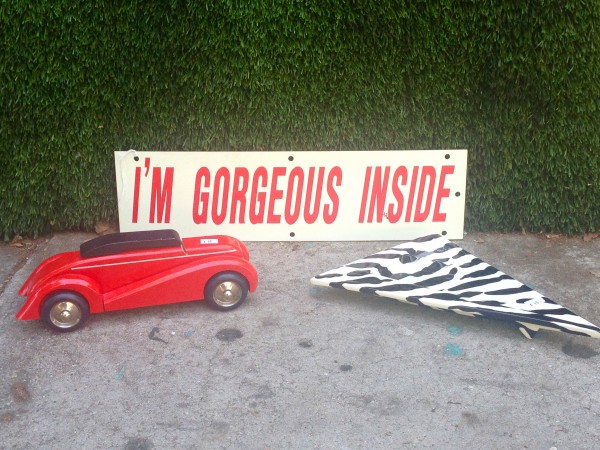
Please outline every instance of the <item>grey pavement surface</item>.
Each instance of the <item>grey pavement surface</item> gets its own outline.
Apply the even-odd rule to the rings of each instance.
[[[447,449],[592,449],[600,446],[600,340],[544,331],[529,341],[508,323],[474,319],[338,290],[312,287],[310,277],[393,245],[398,242],[247,243],[260,276],[259,287],[237,311],[218,313],[199,302],[94,315],[80,331],[58,335],[36,321],[20,322],[13,317],[24,301],[16,292],[40,261],[58,252],[77,249],[91,234],[69,233],[38,240],[35,247],[15,248],[0,244],[0,448],[80,449],[84,448],[125,449],[225,448],[238,449],[353,449],[424,448]],[[509,234],[469,234],[457,244],[596,324],[600,323],[600,240]]]

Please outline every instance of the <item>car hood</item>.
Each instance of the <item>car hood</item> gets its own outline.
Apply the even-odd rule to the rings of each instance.
[[[249,252],[245,245],[237,239],[230,236],[220,235],[215,235],[213,236],[206,236],[187,238],[182,239],[186,251],[190,254],[196,254],[200,255],[214,253],[224,253],[232,251],[239,256],[249,261]]]

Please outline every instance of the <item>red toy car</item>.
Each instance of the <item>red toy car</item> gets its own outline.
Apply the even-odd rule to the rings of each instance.
[[[19,294],[28,298],[17,314],[17,319],[24,320],[41,319],[51,328],[62,332],[75,330],[83,325],[90,314],[108,311],[204,299],[214,308],[225,311],[236,308],[244,301],[248,292],[256,289],[258,281],[256,269],[249,261],[249,253],[245,245],[237,239],[227,236],[194,237],[181,239],[175,230],[148,231],[117,233],[98,237],[82,244],[79,251],[56,254],[40,264],[20,289]]]

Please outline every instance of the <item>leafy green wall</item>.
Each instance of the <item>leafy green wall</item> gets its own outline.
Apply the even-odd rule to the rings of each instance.
[[[116,218],[113,150],[315,150],[469,148],[466,227],[470,230],[526,230],[570,233],[600,230],[600,0],[477,1],[297,0],[118,2],[13,0],[0,2],[0,38],[3,50],[0,62],[0,233],[7,237],[17,232],[33,234],[62,229],[90,228],[99,220]]]

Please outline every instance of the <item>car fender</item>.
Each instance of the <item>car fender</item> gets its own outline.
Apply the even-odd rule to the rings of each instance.
[[[225,257],[219,255],[208,258],[205,258],[198,261],[193,261],[187,264],[175,268],[168,272],[161,274],[161,278],[182,278],[190,274],[195,274],[197,283],[204,285],[213,277],[224,272],[235,272],[247,279],[250,293],[256,290],[258,282],[258,275],[255,267],[246,259],[236,256],[229,256]]]
[[[85,276],[73,274],[53,278],[45,283],[38,289],[36,289],[28,295],[26,302],[16,315],[17,319],[22,320],[30,320],[39,319],[41,307],[45,298],[52,293],[58,291],[72,291],[77,293],[84,297],[89,305],[90,313],[104,312],[103,300],[99,284],[91,278]]]
[[[205,284],[213,277],[224,272],[236,272],[243,276],[248,282],[250,292],[254,292],[256,290],[258,282],[258,275],[254,266],[246,259],[234,257],[226,258],[219,257],[209,260],[205,260],[202,265],[197,270],[203,279]]]

